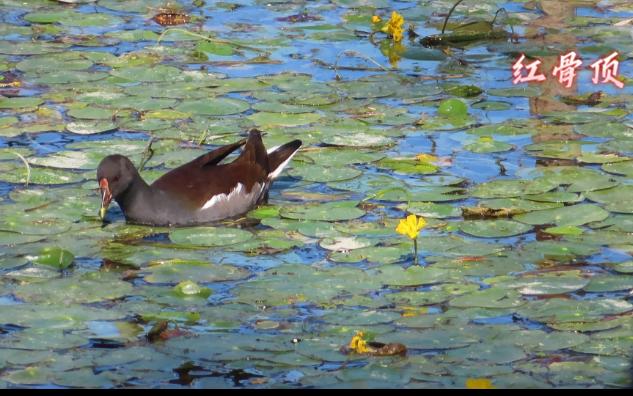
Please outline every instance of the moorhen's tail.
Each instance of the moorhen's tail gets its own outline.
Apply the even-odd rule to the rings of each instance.
[[[268,151],[268,163],[270,172],[268,178],[271,180],[276,178],[296,153],[302,144],[301,140],[295,140],[274,148],[273,148]]]
[[[249,132],[248,138],[245,145],[241,155],[240,156],[240,160],[245,160],[250,163],[254,163],[259,165],[263,168],[265,172],[269,172],[268,163],[268,155],[262,141],[261,136],[261,132],[256,129],[251,129]]]

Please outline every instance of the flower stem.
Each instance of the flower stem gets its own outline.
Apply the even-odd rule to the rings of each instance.
[[[415,265],[419,265],[418,258],[418,249],[417,238],[415,238],[414,240],[413,238],[414,244],[414,263]]]

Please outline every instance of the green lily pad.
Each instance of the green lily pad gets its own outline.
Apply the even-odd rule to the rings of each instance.
[[[518,292],[499,287],[494,287],[490,288],[471,292],[473,293],[464,294],[449,301],[449,305],[453,307],[459,307],[463,308],[470,307],[493,308],[506,308],[519,307],[525,303]]]
[[[76,334],[72,334],[61,329],[37,328],[30,328],[14,334],[1,342],[2,348],[9,348],[40,351],[48,351],[49,355],[54,350],[74,349],[88,344],[89,340],[84,336]],[[43,370],[28,367],[23,370],[18,370],[13,372],[14,376],[8,378],[19,383],[32,384],[41,383],[44,376],[48,374],[48,370]]]
[[[387,300],[399,305],[417,306],[438,304],[447,301],[455,296],[474,291],[479,289],[479,285],[469,284],[462,285],[449,283],[433,286],[431,286],[429,290],[421,291],[407,291],[389,294],[386,296]]]
[[[461,216],[462,212],[460,208],[447,204],[443,204],[432,202],[411,202],[401,207],[409,213],[428,218],[445,218]]]
[[[0,246],[14,246],[17,244],[22,244],[34,242],[44,240],[47,236],[35,235],[26,235],[16,232],[4,231],[0,231]]]
[[[280,208],[276,206],[260,206],[255,209],[248,212],[247,217],[252,218],[258,219],[273,218],[277,218],[279,215]]]
[[[396,87],[392,84],[386,84],[382,82],[350,81],[348,82],[340,82],[332,84],[335,88],[344,92],[349,96],[353,98],[378,98],[393,95],[396,91]]]
[[[58,247],[49,247],[41,250],[38,256],[34,259],[34,263],[51,267],[61,270],[66,268],[70,266],[74,260],[74,255],[70,252],[66,250],[62,249]]]
[[[615,271],[621,273],[633,273],[633,261],[627,261],[619,263],[611,264],[610,263],[610,267]]]
[[[624,162],[608,163],[604,164],[601,168],[605,171],[611,173],[622,175],[629,177],[633,177],[633,161],[622,161]]]
[[[440,350],[461,348],[473,344],[480,342],[479,337],[469,333],[469,329],[465,328],[454,328],[443,326],[445,327],[423,330],[405,331],[403,330],[381,337],[381,342],[394,342],[401,343],[412,349],[419,349]]]
[[[416,159],[385,158],[377,162],[377,165],[380,167],[391,169],[397,172],[402,173],[412,173],[431,174],[437,172],[438,168],[437,166],[427,162],[423,162]]]
[[[517,277],[509,277],[503,276],[486,280],[486,283],[489,283],[496,287],[517,289],[522,295],[541,295],[560,294],[567,293],[579,290],[588,285],[590,280],[581,276],[580,271],[554,271],[535,274],[527,274]]]
[[[98,121],[88,120],[84,121],[71,122],[66,125],[66,130],[73,133],[82,135],[86,135],[95,134],[112,131],[118,128],[114,123],[108,121]]]
[[[301,113],[297,114],[289,113],[281,113],[257,112],[247,117],[257,125],[265,128],[275,126],[291,127],[310,124],[314,123],[322,118],[321,114],[313,113]]]
[[[366,213],[362,210],[357,208],[358,202],[354,201],[338,201],[314,205],[310,204],[306,205],[289,206],[283,207],[280,211],[280,215],[285,218],[301,220],[334,221],[349,220],[361,217]]]
[[[29,183],[32,184],[39,184],[48,185],[74,183],[81,181],[85,179],[82,175],[61,169],[57,169],[36,167],[31,167]],[[27,180],[27,169],[18,164],[12,165],[4,164],[0,164],[0,181],[19,184],[24,184]]]
[[[73,71],[74,70],[57,69],[59,70],[52,70],[33,78],[32,81],[41,84],[68,84],[72,83],[77,84],[93,82],[105,79],[108,75],[107,73],[99,72]]]
[[[113,115],[112,110],[92,106],[88,107],[78,108],[80,107],[70,109],[67,114],[71,117],[80,119],[99,120],[108,120],[112,119]]]
[[[500,101],[482,101],[480,102],[474,103],[471,107],[476,109],[480,109],[486,111],[501,111],[508,110],[512,107],[511,103]]]
[[[517,212],[521,213],[525,212],[529,212],[537,210],[542,210],[561,207],[563,206],[562,204],[545,202],[540,202],[517,198],[499,198],[497,199],[490,199],[480,200],[478,206],[498,210],[506,210],[512,213]]]
[[[392,286],[413,286],[438,283],[443,282],[449,279],[450,275],[449,271],[444,268],[427,267],[417,266],[412,266],[405,269],[398,265],[385,265],[377,268],[379,279],[384,284]]]
[[[300,221],[295,224],[296,231],[306,236],[311,237],[317,238],[330,237],[335,237],[340,235],[340,232],[335,229],[333,224],[329,222],[325,221]]]
[[[183,77],[182,71],[176,67],[163,65],[157,65],[150,68],[144,67],[144,66],[120,68],[110,71],[110,74],[125,80],[136,82],[168,82],[181,80]]]
[[[96,169],[98,165],[96,158],[91,158],[87,153],[79,151],[61,151],[63,152],[58,152],[50,156],[42,157],[34,157],[28,159],[29,163],[40,166],[64,169]]]
[[[592,201],[604,204],[606,209],[610,211],[624,213],[633,213],[633,209],[631,206],[633,199],[633,195],[630,194],[633,192],[633,186],[627,185],[622,185],[615,187],[586,193],[587,198]]]
[[[389,145],[393,143],[393,139],[389,137],[376,134],[371,134],[364,132],[353,132],[343,134],[333,134],[325,136],[322,140],[323,143],[334,146],[359,147],[380,147]]]
[[[190,280],[186,280],[179,283],[173,288],[174,293],[179,296],[186,297],[194,297],[207,298],[212,294],[211,289],[205,287],[201,287],[196,283]]]
[[[540,96],[541,92],[540,88],[531,86],[527,86],[525,87],[499,88],[490,89],[486,91],[489,95],[503,97],[531,97]]]
[[[332,251],[348,251],[356,249],[364,248],[372,245],[374,243],[368,239],[364,238],[350,237],[342,236],[340,237],[326,238],[322,240],[319,244],[322,248]]]
[[[497,220],[471,220],[460,223],[459,228],[464,233],[479,237],[492,238],[505,237],[523,234],[530,231],[532,227],[515,221],[499,219]]]
[[[624,291],[633,289],[633,276],[619,275],[603,275],[601,276],[596,276],[592,277],[588,285],[583,289],[588,292],[603,292]]]
[[[464,149],[477,153],[488,153],[503,152],[507,151],[512,150],[514,146],[510,144],[494,140],[488,137],[483,136],[474,142],[464,146]]]
[[[531,301],[518,308],[518,313],[532,320],[541,321],[545,321],[549,323],[558,323],[588,321],[594,321],[608,315],[615,315],[633,310],[633,306],[624,300],[614,299],[582,300],[556,298],[551,299]]]
[[[609,212],[596,205],[586,204],[580,204],[559,208],[549,209],[522,214],[514,216],[515,220],[528,224],[534,225],[551,224],[555,224],[559,226],[578,226],[596,221],[601,221],[605,219],[609,216]]]
[[[33,12],[24,16],[24,20],[34,23],[59,23],[63,25],[83,27],[94,26],[101,26],[116,25],[122,23],[123,20],[113,15],[102,13],[82,13],[69,9],[67,10],[52,12]]]
[[[133,289],[130,283],[119,280],[116,274],[101,272],[87,273],[79,277],[50,279],[42,282],[29,283],[22,286],[15,290],[15,295],[23,301],[44,304],[58,305],[82,303],[91,303],[116,299],[131,294]],[[105,283],[109,287],[102,287]]]
[[[220,116],[243,113],[244,111],[248,110],[250,106],[248,102],[234,99],[224,98],[212,98],[198,101],[190,100],[186,100],[174,108],[177,111],[194,115],[215,116]]]
[[[372,246],[356,249],[349,251],[339,251],[331,252],[328,256],[329,260],[342,263],[353,263],[367,261],[371,263],[388,264],[401,261],[403,256],[412,253],[412,246],[398,245],[400,246]]]
[[[220,43],[216,43],[208,41],[201,41],[196,44],[195,50],[199,52],[205,53],[209,55],[213,55],[228,56],[233,55],[235,51],[235,48],[229,44]]]
[[[352,149],[332,148],[324,148],[317,151],[313,151],[305,153],[305,157],[309,158],[312,164],[326,164],[333,167],[355,164],[363,164],[377,161],[385,157],[385,154],[378,152],[366,152]],[[296,157],[294,158],[298,160],[300,158]]]
[[[568,203],[574,203],[582,201],[584,198],[584,196],[580,194],[563,191],[555,191],[553,192],[548,192],[540,194],[525,196],[525,199],[540,202]]]
[[[15,97],[13,98],[0,98],[0,109],[14,109],[33,108],[38,106],[44,102],[41,98],[37,97]]]
[[[247,231],[235,228],[207,227],[193,227],[191,228],[182,228],[176,229],[170,232],[169,237],[172,242],[180,244],[215,247],[231,245],[244,242],[250,240],[254,235]]]
[[[300,178],[307,181],[317,182],[321,182],[321,183],[347,180],[355,178],[363,173],[359,170],[348,167],[335,167],[316,165],[306,165],[302,166],[295,166],[288,172],[291,176]]]
[[[546,179],[537,179],[533,180],[496,180],[480,184],[474,187],[471,192],[471,195],[481,198],[504,198],[521,197],[527,195],[538,194],[547,192],[557,187],[559,184],[554,181]]]
[[[569,226],[563,226],[549,227],[543,230],[546,232],[550,234],[557,235],[580,235],[583,233],[583,229],[579,227],[571,225],[567,225]]]
[[[149,283],[160,283],[177,284],[186,280],[201,283],[242,279],[246,277],[250,274],[247,270],[237,267],[229,265],[219,265],[211,264],[207,262],[199,261],[176,259],[164,260],[156,262],[143,271],[145,273],[144,280]]]
[[[438,108],[438,113],[443,116],[448,117],[462,117],[466,116],[468,112],[468,108],[466,104],[462,101],[458,99],[448,99],[441,102]]]

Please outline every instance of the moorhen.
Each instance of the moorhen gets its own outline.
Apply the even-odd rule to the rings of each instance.
[[[97,177],[102,198],[100,218],[104,219],[108,207],[112,199],[116,200],[128,221],[133,223],[158,226],[183,225],[190,225],[215,221],[243,214],[259,204],[267,201],[269,189],[273,181],[281,172],[302,144],[301,140],[295,140],[266,151],[259,131],[254,129],[249,132],[248,138],[216,149],[170,171],[148,186],[130,160],[123,155],[111,155],[104,158],[98,166]],[[244,145],[244,149],[235,161],[225,164],[218,164],[232,152]]]

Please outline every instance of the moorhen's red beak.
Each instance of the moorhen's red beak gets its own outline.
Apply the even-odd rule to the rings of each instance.
[[[112,195],[109,187],[107,179],[103,178],[99,181],[99,186],[101,194],[102,200],[101,207],[99,212],[99,216],[102,221],[104,219],[109,205],[112,199]]]

